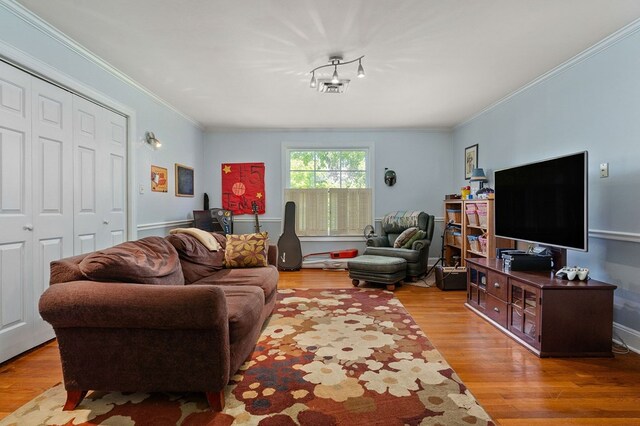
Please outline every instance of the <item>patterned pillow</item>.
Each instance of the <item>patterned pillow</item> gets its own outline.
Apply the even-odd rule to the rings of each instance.
[[[418,228],[416,227],[412,227],[408,228],[400,234],[397,238],[394,243],[394,248],[401,248],[408,241],[409,241],[418,230]]]
[[[420,239],[422,239],[426,236],[426,232],[421,230],[420,230],[414,234],[402,247],[406,249],[411,249],[414,242]]]
[[[242,234],[238,235],[232,234],[227,235],[227,239],[225,251],[225,267],[230,268],[259,267],[267,266],[267,247],[268,233],[265,232],[250,234]]]

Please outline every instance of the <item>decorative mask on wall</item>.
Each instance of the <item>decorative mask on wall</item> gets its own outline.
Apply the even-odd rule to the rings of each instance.
[[[387,186],[391,186],[395,185],[397,177],[395,171],[385,168],[385,172],[384,179],[385,183]]]

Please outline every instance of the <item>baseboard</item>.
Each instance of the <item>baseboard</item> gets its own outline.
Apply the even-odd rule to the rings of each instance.
[[[618,344],[621,344],[623,340],[629,350],[638,354],[640,354],[640,332],[620,324],[614,322],[613,326],[614,332],[614,336],[613,341]]]

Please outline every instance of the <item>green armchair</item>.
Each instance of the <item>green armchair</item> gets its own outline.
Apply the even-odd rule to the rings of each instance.
[[[364,255],[372,255],[401,258],[407,260],[407,277],[414,280],[426,274],[428,268],[429,250],[434,230],[434,216],[418,211],[398,211],[389,213],[382,219],[380,236],[374,236],[367,239]],[[394,248],[394,244],[402,232],[411,227],[416,227],[427,234],[421,239],[415,240],[409,248]]]

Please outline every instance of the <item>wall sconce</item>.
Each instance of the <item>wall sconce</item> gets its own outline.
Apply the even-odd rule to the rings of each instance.
[[[147,144],[148,144],[155,149],[161,148],[162,144],[155,136],[153,132],[148,131],[145,135],[145,140]]]

